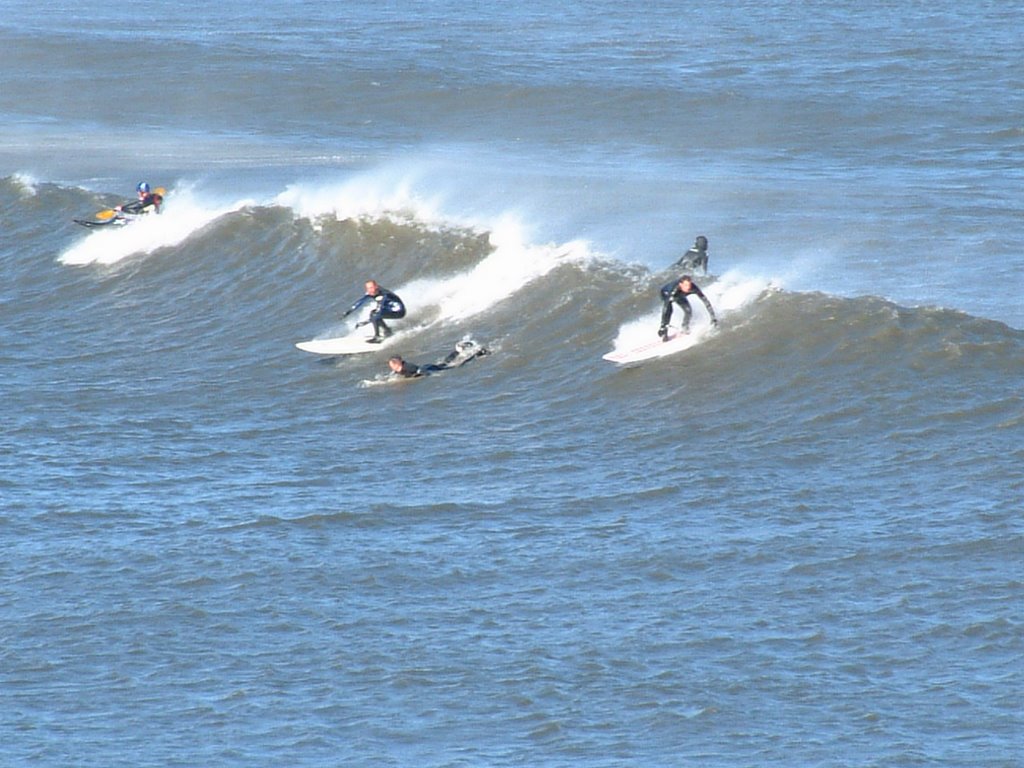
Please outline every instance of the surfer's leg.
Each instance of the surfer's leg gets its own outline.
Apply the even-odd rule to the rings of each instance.
[[[378,338],[382,335],[385,337],[392,335],[393,331],[385,324],[384,319],[385,313],[375,309],[369,316],[369,318],[374,330],[374,338]]]
[[[665,301],[663,304],[660,326],[658,334],[662,339],[667,339],[667,329],[673,313],[673,306],[671,301]]]
[[[688,301],[685,297],[680,296],[678,300],[679,305],[683,312],[684,316],[682,324],[682,328],[684,332],[688,332],[692,311],[692,310]]]
[[[384,319],[399,319],[405,316],[405,307],[401,307],[397,310],[386,308],[376,310],[370,314],[370,319],[374,326],[375,335],[383,334],[386,337],[392,335],[393,331],[385,324]]]

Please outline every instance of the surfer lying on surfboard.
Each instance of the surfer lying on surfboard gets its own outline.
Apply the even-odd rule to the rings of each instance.
[[[358,300],[344,313],[343,318],[370,302],[374,304],[367,320],[357,323],[355,327],[358,328],[369,323],[373,326],[374,336],[366,341],[370,343],[380,343],[385,338],[392,335],[393,331],[385,324],[384,319],[396,319],[403,318],[406,314],[406,309],[401,299],[394,293],[382,287],[374,280],[368,280],[365,284],[365,294]]]
[[[682,310],[684,314],[682,325],[683,334],[688,332],[692,309],[687,299],[687,295],[696,295],[704,304],[710,317],[713,326],[718,326],[717,318],[710,302],[697,285],[693,283],[690,275],[683,275],[679,280],[667,284],[660,289],[663,306],[658,334],[664,342],[668,340],[668,326],[673,313],[673,303],[677,304]]]
[[[401,378],[412,378],[424,376],[441,371],[459,367],[474,359],[490,354],[489,350],[471,340],[456,342],[455,349],[438,363],[421,366],[417,365],[398,356],[394,356],[389,359],[388,364],[392,373]]]

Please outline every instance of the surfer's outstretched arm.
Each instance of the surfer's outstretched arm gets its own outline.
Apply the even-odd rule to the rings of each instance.
[[[365,294],[352,305],[349,309],[344,312],[343,317],[347,317],[361,307],[368,301],[372,298],[369,294]]]
[[[710,302],[705,295],[701,292],[700,297],[706,308],[708,313],[711,320],[712,325],[718,325],[718,320],[716,314]]]

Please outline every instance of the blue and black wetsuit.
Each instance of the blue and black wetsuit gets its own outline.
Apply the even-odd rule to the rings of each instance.
[[[684,277],[663,286],[660,291],[663,302],[659,335],[666,339],[667,333],[667,328],[673,313],[673,304],[677,304],[682,309],[684,316],[682,327],[685,333],[688,329],[692,313],[692,309],[687,299],[687,295],[696,295],[704,304],[713,323],[717,325],[717,319],[710,302],[696,284],[689,280],[687,289],[680,284],[689,278]]]
[[[369,322],[373,324],[374,334],[374,339],[378,339],[382,336],[391,336],[392,330],[384,323],[384,319],[400,319],[406,315],[406,307],[398,295],[382,287],[378,286],[376,295],[364,294],[344,315],[350,314],[370,302],[375,304],[371,309],[369,316]]]

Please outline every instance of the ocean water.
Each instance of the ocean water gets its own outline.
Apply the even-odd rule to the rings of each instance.
[[[0,451],[0,766],[1024,766],[1024,269],[1021,9],[1014,3],[537,3],[409,2],[152,3],[137,9],[10,0],[0,21],[0,373],[4,420]],[[626,368],[601,355],[651,339],[658,325],[658,288],[679,274],[672,264],[700,233],[710,238],[710,274],[696,276],[722,323],[713,332],[695,301],[693,348]],[[410,312],[380,351],[349,357],[311,356],[294,343],[348,332],[343,315],[371,276],[404,297]],[[168,189],[163,214],[120,227],[90,230],[73,222],[131,198],[139,179]],[[442,374],[397,383],[386,375],[389,354],[432,363],[469,337],[492,354]]]

